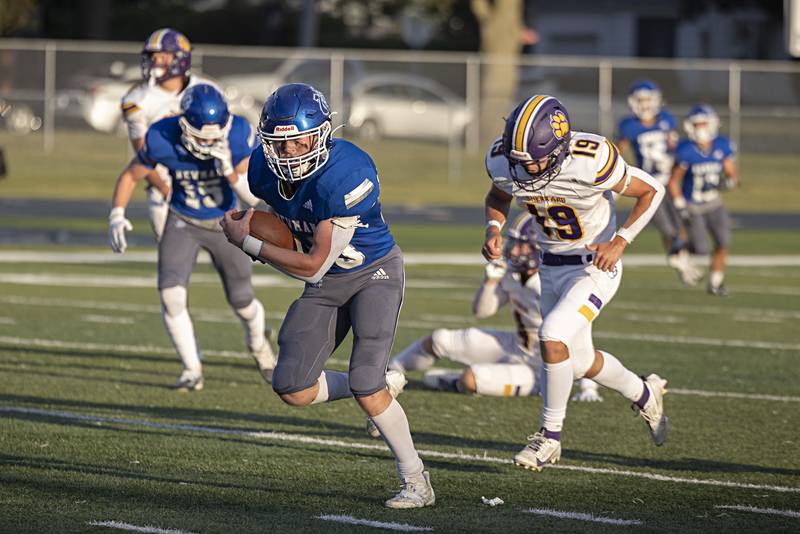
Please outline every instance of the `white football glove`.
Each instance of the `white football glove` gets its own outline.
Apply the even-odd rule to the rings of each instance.
[[[506,273],[507,269],[507,264],[505,260],[501,258],[497,260],[492,261],[486,264],[485,269],[485,273],[486,279],[490,280],[497,281],[503,278]]]
[[[127,247],[127,242],[125,232],[134,230],[132,224],[125,216],[125,208],[121,207],[114,207],[109,214],[109,240],[112,250],[117,253],[124,253]]]
[[[572,397],[572,401],[581,402],[603,402],[604,399],[600,396],[598,391],[595,389],[590,389],[586,390],[581,390]]]
[[[232,155],[227,137],[224,137],[212,145],[209,151],[210,155],[215,158],[215,164],[217,172],[223,176],[228,177],[234,173],[234,168],[232,160]]]

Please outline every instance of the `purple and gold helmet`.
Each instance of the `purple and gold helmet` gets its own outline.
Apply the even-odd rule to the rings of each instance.
[[[533,225],[535,221],[534,217],[529,213],[522,213],[507,230],[503,253],[512,270],[516,272],[527,272],[538,268],[539,264],[540,251],[534,237],[534,232]],[[520,247],[515,246],[519,243],[526,243],[530,245],[530,249],[529,253],[525,254],[520,253]]]
[[[568,112],[562,103],[554,97],[546,95],[535,95],[520,103],[506,120],[503,136],[504,153],[510,164],[511,176],[515,183],[521,188],[528,191],[536,191],[544,187],[557,176],[561,169],[561,165],[567,156],[571,132]],[[530,174],[521,163],[546,160],[543,170],[535,174]]]
[[[145,43],[141,54],[142,60],[141,65],[143,78],[151,83],[160,83],[170,78],[180,76],[185,77],[191,66],[191,45],[189,41],[182,33],[170,28],[161,28],[152,33]],[[173,59],[167,66],[161,66],[154,64],[152,55],[157,52],[167,52],[173,54]]]

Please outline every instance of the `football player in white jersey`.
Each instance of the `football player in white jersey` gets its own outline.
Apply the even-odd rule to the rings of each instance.
[[[170,28],[162,28],[153,32],[145,43],[141,55],[143,81],[129,90],[121,100],[122,116],[127,128],[129,139],[135,153],[141,149],[148,129],[155,122],[166,117],[180,114],[180,102],[186,88],[199,84],[208,84],[216,87],[215,83],[207,78],[190,74],[192,48],[190,42],[182,33]],[[171,187],[170,174],[160,165],[146,176],[148,215],[156,240],[160,241],[169,210],[169,198]]]
[[[502,257],[503,238],[501,232],[512,198],[536,218],[536,239],[543,252],[540,266],[542,323],[539,333],[543,361],[542,414],[540,430],[529,436],[529,444],[513,458],[517,465],[538,471],[546,464],[558,462],[561,454],[561,433],[573,380],[586,377],[625,396],[646,422],[654,443],[660,446],[666,438],[668,421],[663,411],[663,396],[667,382],[654,373],[643,379],[624,367],[620,361],[608,352],[596,350],[592,340],[592,322],[607,305],[618,289],[622,274],[621,256],[626,248],[651,219],[664,195],[664,186],[642,170],[628,166],[610,141],[599,135],[571,131],[568,114],[562,103],[552,96],[536,95],[521,102],[507,119],[503,135],[489,149],[486,164],[493,184],[485,200],[486,234],[482,252],[489,261]],[[635,198],[636,202],[627,221],[617,229],[612,192]]]
[[[480,319],[492,316],[502,307],[508,303],[517,331],[503,331],[489,328],[437,329],[430,335],[418,340],[396,355],[389,363],[389,369],[404,373],[414,370],[427,370],[439,359],[447,359],[467,366],[463,371],[448,369],[432,369],[425,373],[423,384],[435,389],[493,396],[531,396],[540,394],[539,375],[542,365],[539,347],[538,330],[542,322],[539,306],[540,284],[538,272],[539,252],[532,235],[533,217],[524,212],[507,230],[503,259],[486,264],[484,281],[476,292],[472,307],[473,314]],[[582,401],[602,401],[595,382],[585,379],[574,399]]]

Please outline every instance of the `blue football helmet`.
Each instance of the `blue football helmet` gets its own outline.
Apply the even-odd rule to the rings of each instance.
[[[706,104],[700,104],[692,107],[683,123],[684,129],[691,140],[698,143],[708,143],[712,141],[717,137],[719,128],[719,117],[711,106]]]
[[[628,98],[628,104],[633,113],[639,118],[643,120],[651,120],[657,116],[661,109],[662,105],[662,95],[658,86],[653,82],[649,80],[640,80],[633,83],[629,89]]]
[[[536,191],[542,189],[559,174],[563,161],[567,157],[571,133],[568,113],[562,103],[554,97],[546,95],[536,95],[520,103],[506,120],[503,136],[503,146],[506,157],[509,161],[511,178],[521,188],[527,191]],[[542,170],[533,175],[525,169],[524,162],[542,162]]]
[[[308,84],[294,83],[281,86],[266,101],[261,112],[258,133],[267,162],[272,171],[281,179],[290,183],[307,178],[324,166],[328,159],[332,141],[331,113],[323,94]],[[311,147],[309,151],[300,155],[283,156],[283,144],[287,141],[302,139],[311,135]]]
[[[170,28],[162,28],[153,32],[146,41],[141,54],[141,66],[143,78],[151,84],[159,83],[176,76],[186,76],[191,66],[191,45],[189,41],[182,33]],[[173,54],[173,60],[166,66],[155,66],[152,55],[157,52],[168,52]]]
[[[506,234],[503,253],[512,270],[516,272],[526,272],[538,268],[540,255],[540,251],[533,234],[534,217],[529,213],[522,213],[513,223],[509,228]],[[531,247],[521,247],[520,244],[527,244]]]
[[[232,123],[232,116],[229,112],[224,96],[213,86],[206,84],[198,84],[187,89],[181,100],[181,115],[179,122],[182,132],[181,140],[186,149],[194,156],[200,159],[212,159],[211,151],[216,143],[224,142],[230,130]]]

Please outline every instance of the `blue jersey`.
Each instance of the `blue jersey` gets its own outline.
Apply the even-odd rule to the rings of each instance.
[[[636,156],[637,166],[657,178],[664,184],[668,181],[673,162],[672,154],[669,148],[670,137],[676,129],[676,119],[669,111],[662,109],[658,114],[653,125],[646,127],[638,117],[630,116],[623,119],[619,125],[619,139],[630,141]]]
[[[730,140],[722,135],[714,139],[708,152],[703,152],[695,142],[687,139],[681,141],[676,150],[676,164],[686,171],[682,184],[683,195],[688,202],[698,204],[706,203],[718,200],[724,172],[723,165],[724,161],[734,156],[735,150]]]
[[[167,168],[172,178],[172,193],[170,203],[171,209],[184,216],[202,220],[222,217],[225,212],[235,207],[237,200],[228,180],[217,172],[214,159],[200,159],[191,154],[181,142],[182,131],[179,124],[179,115],[160,120],[151,126],[146,135],[144,145],[137,154],[138,162],[145,166],[152,168],[159,164]],[[234,167],[248,157],[258,143],[253,129],[247,120],[234,114],[228,137]]]
[[[269,168],[262,150],[253,151],[248,172],[250,189],[254,195],[264,200],[288,226],[296,238],[300,241],[305,252],[310,251],[316,226],[320,221],[338,217],[360,216],[361,225],[357,227],[349,245],[327,272],[332,274],[357,271],[386,255],[396,244],[383,218],[379,201],[379,182],[375,165],[367,153],[348,141],[335,139],[327,162],[316,173],[300,182],[297,190],[291,199],[286,199],[279,190],[279,184],[283,181]]]

